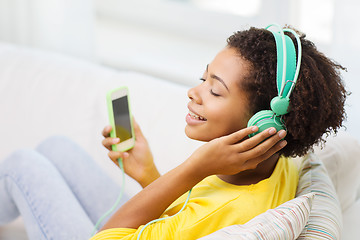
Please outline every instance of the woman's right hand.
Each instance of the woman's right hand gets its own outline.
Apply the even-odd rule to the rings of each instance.
[[[110,135],[112,128],[111,126],[107,126],[103,129],[102,134],[105,138],[102,142],[103,146],[109,150],[108,157],[118,166],[118,159],[123,158],[124,172],[138,182],[143,188],[145,187],[153,181],[157,179],[160,175],[154,163],[152,154],[149,147],[148,143],[146,139],[142,133],[140,128],[136,121],[133,119],[134,130],[135,134],[135,144],[133,148],[126,152],[112,151],[111,145],[120,143],[120,138],[111,138]]]
[[[274,127],[268,129],[248,139],[248,135],[257,131],[258,127],[249,127],[240,130],[229,135],[214,139],[203,145],[194,152],[187,161],[190,168],[197,169],[196,173],[205,177],[216,174],[231,175],[247,170],[256,168],[258,164],[267,159],[283,148],[287,144],[285,140],[281,140],[287,135],[283,129],[278,132],[277,133]]]

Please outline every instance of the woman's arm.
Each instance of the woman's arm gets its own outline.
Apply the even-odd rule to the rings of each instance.
[[[230,135],[213,140],[205,144],[193,153],[185,162],[153,182],[132,198],[117,211],[104,226],[101,230],[112,228],[137,228],[158,217],[166,210],[171,203],[206,177],[215,174],[234,174],[244,170],[256,168],[259,163],[268,158],[278,151],[287,144],[285,141],[280,141],[284,136],[283,130],[276,134],[269,131],[265,131],[241,142],[249,134],[257,131],[257,127],[253,127],[240,130]]]

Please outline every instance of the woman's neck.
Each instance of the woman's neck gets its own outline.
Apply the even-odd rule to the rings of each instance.
[[[255,169],[243,171],[238,173],[234,175],[217,175],[220,179],[228,183],[236,185],[246,185],[255,184],[265,179],[270,177],[274,170],[276,165],[279,158],[279,154],[274,154],[274,155],[260,163]]]

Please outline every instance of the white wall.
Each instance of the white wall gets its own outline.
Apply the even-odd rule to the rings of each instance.
[[[357,124],[360,120],[360,84],[357,80],[360,70],[359,62],[360,48],[358,41],[360,33],[356,30],[355,17],[360,9],[360,4],[355,0],[319,0],[315,1],[307,0],[274,0],[270,1],[262,0],[257,14],[249,17],[244,17],[217,12],[196,9],[180,1],[154,0],[150,1],[136,0],[131,1],[121,0],[96,0],[97,14],[97,57],[105,64],[119,68],[139,71],[191,86],[198,83],[197,79],[201,76],[205,66],[225,44],[225,40],[232,32],[252,26],[263,27],[270,23],[289,24],[306,33],[309,39],[313,40],[321,51],[347,68],[348,72],[343,74],[346,85],[352,93],[347,103],[348,120],[345,124],[349,132],[360,140],[360,128]]]
[[[360,35],[356,25],[356,17],[360,9],[360,3],[354,0],[258,0],[260,7],[255,15],[241,16],[196,8],[180,0],[74,0],[70,1],[56,0],[0,0],[0,40],[49,50],[84,58],[121,69],[138,71],[190,86],[196,84],[206,65],[225,44],[226,38],[234,32],[252,26],[263,27],[270,23],[289,24],[306,33],[324,53],[348,68],[348,72],[344,74],[346,84],[352,93],[348,102],[348,121],[346,125],[351,133],[360,139],[360,128],[357,124],[360,120],[360,83],[356,80],[360,74],[359,60],[360,50],[358,42]]]
[[[292,14],[285,9],[290,9],[290,1],[280,0],[264,1],[256,16],[245,17],[218,12],[198,9],[181,1],[169,0],[148,1],[142,0],[96,0],[97,16],[97,54],[103,63],[120,68],[140,71],[191,86],[202,74],[207,63],[211,61],[217,52],[226,45],[226,40],[233,32],[253,25],[261,27],[273,22],[285,24]],[[273,5],[280,6],[275,9]],[[272,12],[267,10],[273,8]],[[267,19],[275,19],[270,21]]]
[[[0,0],[0,41],[10,42],[62,53],[88,59],[94,59],[94,38],[94,22],[95,18],[92,0],[69,0],[65,1],[61,0]]]
[[[348,118],[348,122],[346,123],[347,129],[352,135],[360,139],[360,83],[359,79],[360,73],[360,43],[359,45],[360,34],[357,17],[360,9],[360,2],[356,0],[338,0],[335,4],[335,10],[333,26],[334,31],[333,35],[333,39],[329,53],[331,57],[347,68],[347,72],[343,74],[348,90],[352,92],[349,98],[347,108]]]

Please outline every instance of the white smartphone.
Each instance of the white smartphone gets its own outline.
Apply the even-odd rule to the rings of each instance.
[[[120,143],[112,146],[112,151],[126,151],[132,148],[135,144],[135,137],[133,127],[132,118],[129,100],[129,92],[127,87],[122,87],[109,91],[107,95],[107,104],[108,108],[110,125],[112,126],[112,130],[109,135],[114,138],[120,138]]]

